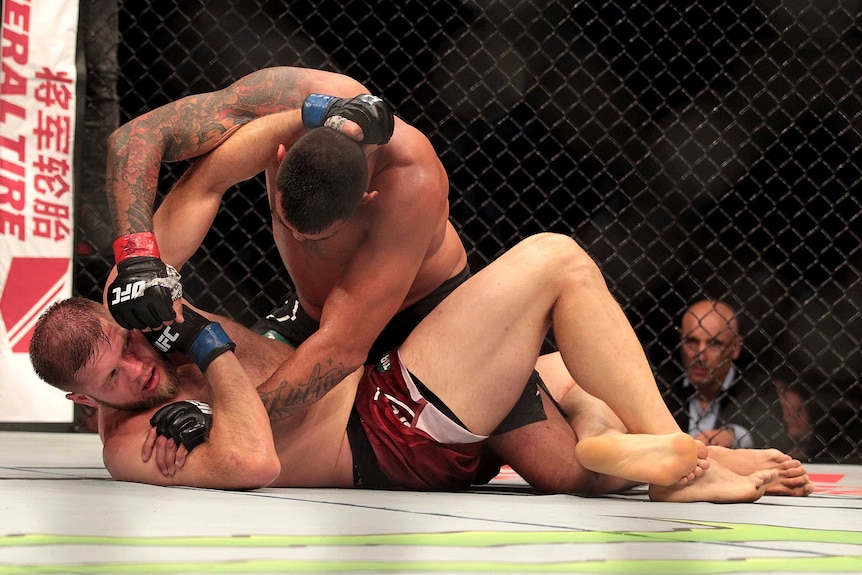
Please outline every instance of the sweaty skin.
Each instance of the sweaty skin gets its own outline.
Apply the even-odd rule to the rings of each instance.
[[[284,147],[288,147],[304,132],[298,112],[285,112],[260,118],[241,129],[195,165],[167,197],[155,218],[156,232],[164,261],[180,267],[199,245],[213,221],[224,192],[234,184],[265,170],[272,217],[273,238],[303,307],[321,326],[276,372],[261,390],[274,422],[296,408],[312,402],[364,362],[371,345],[395,313],[415,303],[466,267],[466,252],[448,217],[448,178],[431,144],[421,133],[396,118],[395,134],[386,146],[370,146],[367,155],[370,177],[365,199],[351,218],[337,223],[333,232],[312,238],[289,229],[272,182]]]
[[[284,226],[285,219],[269,185],[274,238],[304,305],[320,314],[321,329],[278,366],[259,389],[273,426],[290,425],[308,416],[309,409],[345,385],[338,383],[364,361],[371,343],[394,314],[461,270],[466,260],[464,248],[448,220],[448,179],[427,138],[397,118],[392,140],[384,146],[366,148],[370,177],[368,190],[359,211],[333,235],[319,239],[297,236]],[[114,174],[139,161],[144,168],[140,178],[116,176],[111,181],[126,204],[117,201],[119,232],[139,231],[134,225],[153,222],[131,217],[139,203],[151,206],[153,196],[136,190],[152,185],[159,161],[188,158],[207,151],[164,201],[165,223],[178,222],[199,234],[209,228],[225,191],[233,184],[266,170],[268,184],[283,151],[297,136],[297,110],[277,111],[286,102],[298,103],[311,91],[347,96],[364,90],[351,79],[340,94],[331,86],[310,81],[307,90],[298,87],[303,78],[320,78],[311,71],[288,69],[265,70],[248,76],[224,91],[182,100],[120,128],[112,141],[130,146],[134,135],[145,149],[132,163],[128,147],[123,147],[111,167]],[[588,391],[604,398],[632,432],[670,434],[680,431],[659,395],[650,368],[622,310],[607,291],[606,285],[593,264],[585,259],[578,265],[583,271],[582,289],[569,305],[574,309],[592,309],[588,330],[573,332],[569,345],[583,346],[592,364],[577,363],[578,380]],[[174,242],[161,239],[184,233],[180,227],[168,232],[155,226],[165,260],[177,268],[188,254],[188,244],[172,254]],[[283,93],[273,88],[282,75],[294,84]],[[181,135],[184,123],[192,126],[192,136]],[[591,327],[598,323],[604,326],[599,338]],[[253,122],[247,120],[255,113],[268,114]],[[192,214],[191,220],[170,214]],[[468,313],[460,321],[470,326]]]
[[[417,301],[464,268],[467,254],[448,218],[448,178],[438,157],[426,137],[397,118],[394,136],[386,146],[366,146],[370,175],[367,198],[357,212],[332,236],[318,241],[295,235],[284,226],[271,183],[279,160],[279,146],[288,148],[304,131],[298,109],[306,96],[315,92],[347,97],[369,91],[346,76],[314,70],[284,67],[261,70],[243,78],[224,90],[188,97],[155,110],[122,126],[110,137],[109,196],[118,235],[154,229],[152,209],[161,161],[175,161],[204,155],[166,198],[155,226],[163,260],[178,269],[197,248],[213,220],[227,188],[266,170],[274,239],[304,308],[321,322],[321,329],[304,343],[261,390],[274,422],[296,409],[316,400],[364,362],[373,340],[397,311]]]
[[[583,324],[577,295],[583,288],[583,275],[597,273],[569,237],[542,235],[523,242],[472,278],[438,306],[407,339],[398,351],[406,366],[444,402],[469,431],[484,435],[495,428],[521,393],[526,375],[533,369],[537,352],[519,353],[524,347],[538,351],[551,317],[564,346],[562,356],[570,370],[583,374],[583,364],[593,344],[571,336],[589,329],[590,323]],[[696,481],[676,481],[704,455],[693,439],[679,432],[662,439],[626,436],[611,422],[612,433],[584,446],[586,463],[596,469],[629,475],[630,479],[670,483],[650,496],[658,499],[685,500],[750,501],[763,494],[766,484],[777,476],[776,470],[757,471],[744,477],[712,461]],[[336,387],[310,407],[292,414],[273,429],[282,473],[273,485],[346,485],[349,480],[344,429],[356,389],[354,378]],[[668,460],[681,455],[680,465],[661,469],[653,465],[641,465],[633,459],[639,453],[647,460],[650,455]],[[539,465],[534,471],[549,480],[560,468]],[[184,467],[172,481],[194,481]],[[521,451],[530,456],[534,445],[522,442]],[[457,371],[443,358],[459,357]],[[238,342],[237,350],[253,348],[252,342]],[[570,437],[569,461],[576,455]],[[143,427],[138,433],[140,443],[148,430]],[[314,469],[304,469],[305,462],[313,460]],[[136,456],[135,448],[122,451]],[[496,401],[482,401],[491,396]]]

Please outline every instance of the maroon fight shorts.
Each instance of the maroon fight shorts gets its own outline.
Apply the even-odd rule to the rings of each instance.
[[[401,363],[396,350],[383,356],[377,364],[367,366],[358,387],[354,407],[375,456],[380,470],[395,488],[425,490],[451,490],[468,488],[475,478],[483,439],[487,437],[473,434],[444,412],[446,406],[429,402],[419,389],[423,389],[432,401],[436,400],[419,381],[414,378]],[[354,451],[354,457],[361,456]]]

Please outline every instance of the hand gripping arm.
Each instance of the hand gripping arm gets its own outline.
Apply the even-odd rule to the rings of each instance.
[[[389,141],[394,131],[394,114],[391,107],[381,98],[368,94],[364,94],[351,98],[339,98],[322,94],[311,94],[303,101],[302,114],[303,123],[307,129],[311,129],[322,126],[337,127],[331,124],[333,118],[340,117],[355,122],[363,129],[363,144],[384,144]]]

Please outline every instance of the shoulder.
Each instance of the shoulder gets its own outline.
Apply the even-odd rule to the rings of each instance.
[[[403,193],[421,193],[425,195],[434,191],[448,200],[448,177],[444,167],[431,143],[423,133],[396,117],[396,126],[391,141],[373,153],[373,175],[371,183],[372,188],[378,185],[397,182],[399,191]]]
[[[116,437],[122,435],[132,429],[137,429],[141,424],[137,421],[147,420],[147,425],[151,412],[144,412],[119,410],[101,406],[99,409],[99,431],[103,444]]]
[[[150,428],[150,419],[157,409],[153,408],[145,411],[130,412],[113,410],[104,414],[100,419],[100,435],[103,445],[103,460],[106,467],[113,477],[117,477],[129,453],[139,454],[143,445],[143,440]]]
[[[392,138],[389,143],[382,147],[386,149],[392,154],[396,156],[415,157],[422,157],[430,153],[435,159],[440,161],[429,139],[422,131],[396,116],[395,119],[395,127]]]

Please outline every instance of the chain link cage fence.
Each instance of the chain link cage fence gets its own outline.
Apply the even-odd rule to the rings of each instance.
[[[669,403],[685,404],[674,387],[682,380],[680,320],[686,306],[700,298],[723,299],[738,311],[743,339],[738,386],[754,395],[743,402],[760,445],[778,446],[810,462],[862,462],[860,407],[862,277],[860,173],[862,169],[862,63],[859,0],[824,3],[775,0],[698,2],[588,0],[580,2],[415,0],[179,1],[148,2],[81,0],[81,28],[87,71],[87,98],[79,166],[76,293],[98,299],[111,262],[112,235],[104,193],[105,138],[115,127],[142,113],[186,95],[218,89],[261,67],[286,65],[328,69],[350,75],[387,99],[400,116],[428,135],[450,173],[451,219],[461,232],[475,271],[526,235],[546,230],[574,236],[595,258],[641,339]],[[231,191],[201,251],[183,271],[185,287],[199,305],[249,324],[279,301],[289,283],[272,240],[262,178]],[[164,165],[160,192],[167,191],[186,165]]]

